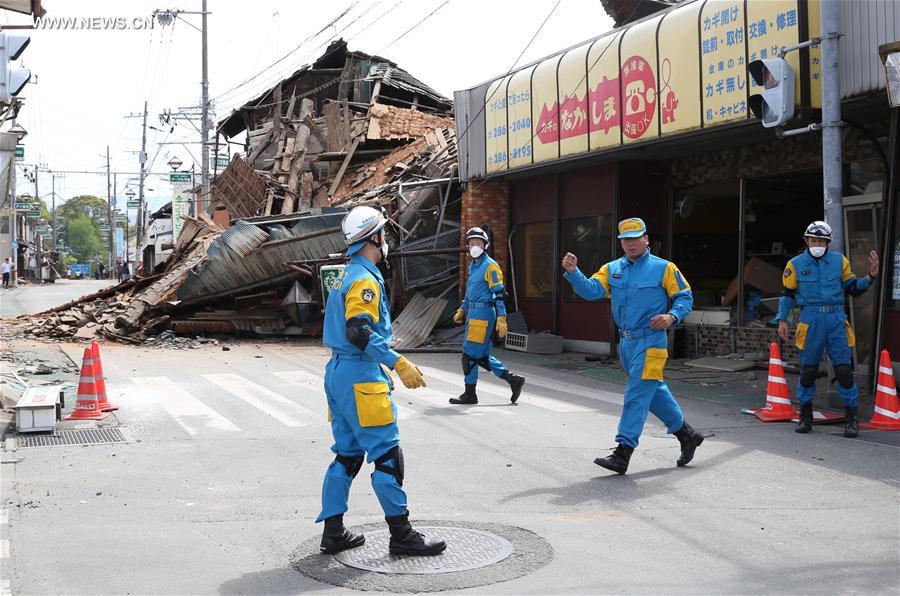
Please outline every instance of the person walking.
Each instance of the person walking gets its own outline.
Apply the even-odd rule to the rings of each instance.
[[[11,283],[12,265],[9,258],[7,257],[0,266],[0,272],[2,272],[2,288],[9,288]]]
[[[492,355],[492,335],[495,328],[500,339],[506,336],[507,326],[502,272],[497,262],[484,252],[490,244],[488,235],[482,228],[474,227],[466,232],[466,241],[472,261],[470,265],[465,296],[454,316],[454,322],[466,325],[466,334],[462,352],[462,367],[464,375],[465,391],[460,396],[449,400],[450,404],[478,404],[476,388],[479,365],[509,383],[511,390],[510,401],[516,404],[525,382],[525,377],[510,372],[502,362]]]
[[[335,455],[325,474],[322,492],[322,510],[315,522],[325,522],[320,548],[323,553],[333,553],[363,545],[366,537],[348,532],[343,523],[352,482],[366,460],[375,465],[371,477],[372,486],[382,508],[390,531],[389,552],[395,555],[438,555],[446,549],[445,541],[424,536],[411,527],[403,483],[405,475],[403,452],[399,443],[396,407],[391,399],[392,381],[382,365],[395,370],[406,387],[412,389],[426,386],[418,367],[390,348],[392,331],[389,306],[383,278],[376,264],[387,257],[388,246],[384,229],[387,220],[382,210],[366,206],[352,208],[342,222],[342,229],[348,248],[349,261],[327,298],[323,334],[323,343],[332,349],[332,356],[326,367],[325,388],[334,443],[331,449]]]
[[[858,279],[851,270],[849,260],[843,255],[828,248],[832,238],[832,228],[825,221],[814,221],[805,229],[804,238],[807,248],[800,254],[789,261],[783,273],[783,293],[776,318],[779,338],[786,341],[789,333],[787,318],[795,303],[800,304],[801,310],[795,336],[795,345],[800,351],[800,374],[797,387],[797,398],[801,405],[796,432],[804,434],[811,432],[813,421],[812,403],[815,392],[815,382],[823,352],[827,350],[838,384],[838,392],[845,405],[846,419],[844,436],[850,438],[858,436],[858,390],[851,367],[852,356],[850,348],[855,344],[855,337],[844,310],[844,295],[861,296],[877,278],[880,263],[877,252],[873,250],[869,255],[869,274]]]
[[[603,265],[590,279],[578,269],[576,256],[568,252],[563,259],[564,276],[578,295],[587,300],[599,300],[609,295],[612,301],[612,314],[620,334],[619,352],[621,364],[627,375],[623,408],[615,440],[617,444],[610,456],[593,460],[597,465],[620,474],[626,472],[644,426],[649,410],[664,423],[668,431],[679,440],[681,452],[676,465],[681,468],[693,459],[696,448],[702,444],[704,437],[687,423],[680,407],[663,379],[663,371],[668,356],[666,330],[682,321],[692,311],[693,299],[690,286],[675,264],[650,254],[648,231],[643,220],[635,217],[622,220],[618,225],[618,235],[625,256]]]

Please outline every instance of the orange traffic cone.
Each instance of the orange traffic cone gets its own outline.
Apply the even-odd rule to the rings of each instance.
[[[69,420],[102,420],[108,416],[100,410],[99,405],[94,372],[92,352],[90,348],[85,348],[76,402],[73,412],[64,419]]]
[[[99,407],[102,412],[114,411],[119,409],[118,406],[113,405],[108,401],[108,397],[106,392],[105,381],[100,354],[99,344],[95,341],[92,341],[91,348],[92,358],[97,390]]]
[[[879,370],[877,378],[877,386],[874,412],[870,422],[859,426],[863,428],[879,430],[900,430],[900,399],[898,399],[891,361],[887,350],[883,350],[880,357]]]
[[[765,408],[759,408],[748,411],[764,422],[787,421],[798,415],[798,410],[791,405],[790,396],[779,348],[777,343],[773,342],[770,347],[770,355],[766,404]]]

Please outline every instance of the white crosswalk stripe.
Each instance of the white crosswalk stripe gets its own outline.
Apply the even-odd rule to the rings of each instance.
[[[299,370],[293,370],[291,371],[284,371],[272,372],[273,375],[292,385],[304,387],[315,394],[320,400],[324,412],[327,408],[327,405],[323,383],[323,378],[308,372]],[[412,409],[397,404],[396,395],[395,396],[395,405],[397,409],[399,419],[404,420],[421,417],[423,415]]]
[[[207,380],[289,427],[299,427],[308,425],[311,420],[322,420],[322,415],[302,406],[287,398],[239,375],[231,373],[201,375]]]
[[[131,379],[147,396],[159,405],[181,426],[191,435],[196,435],[201,431],[206,430],[232,432],[241,430],[237,426],[201,401],[190,394],[169,378],[161,377],[139,377]]]
[[[529,404],[559,413],[593,412],[594,410],[555,399],[538,392],[530,390],[527,382],[518,402],[520,404]],[[448,383],[460,383],[461,375],[455,375],[436,368],[420,366],[427,382],[429,378],[436,378]],[[486,382],[479,382],[477,388],[477,392],[502,397],[508,400],[510,393],[509,389],[493,385]]]

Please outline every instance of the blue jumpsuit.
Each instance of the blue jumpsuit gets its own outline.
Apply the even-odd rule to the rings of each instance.
[[[775,321],[786,320],[795,302],[802,307],[794,341],[800,350],[800,367],[817,367],[826,348],[834,366],[851,364],[851,348],[856,342],[844,311],[844,294],[860,295],[870,286],[868,277],[856,278],[851,270],[849,260],[840,253],[828,251],[820,258],[813,257],[807,250],[789,261],[783,275],[784,292],[779,302],[779,309]],[[848,407],[856,406],[858,393],[857,387],[854,380],[848,388],[838,383],[838,393]],[[814,380],[808,388],[798,381],[797,396],[802,405],[813,400],[815,392]]]
[[[669,433],[674,433],[684,427],[684,417],[678,404],[663,379],[663,370],[668,356],[666,331],[650,329],[651,317],[664,313],[672,315],[678,324],[692,311],[693,299],[690,286],[674,264],[651,254],[649,250],[632,264],[626,257],[605,264],[589,279],[578,269],[564,275],[578,295],[587,300],[599,300],[609,295],[612,301],[613,320],[620,329],[621,340],[619,345],[620,361],[627,375],[622,414],[615,442],[632,448],[637,447],[649,410],[665,424]]]
[[[331,449],[337,456],[356,457],[366,455],[369,463],[379,459],[399,444],[396,408],[391,398],[392,381],[381,365],[393,367],[400,355],[389,347],[392,336],[390,313],[382,275],[373,263],[361,255],[353,255],[340,277],[337,286],[330,291],[326,305],[323,338],[324,344],[332,348],[332,357],[326,367],[325,388],[334,443]],[[322,494],[322,511],[316,521],[346,512],[351,484],[355,475],[336,459],[329,466],[324,479]],[[407,497],[398,478],[377,468],[371,475],[372,486],[386,516],[404,515],[407,509]],[[346,334],[347,320],[359,316],[367,321],[371,332],[364,352],[349,341]],[[385,463],[402,470],[402,463],[393,458]]]
[[[503,283],[502,272],[496,261],[484,253],[481,257],[472,260],[470,264],[465,296],[460,306],[466,313],[466,335],[463,347],[465,384],[477,384],[479,364],[499,377],[503,376],[508,370],[504,364],[492,355],[492,336],[497,316],[507,316],[503,296]]]

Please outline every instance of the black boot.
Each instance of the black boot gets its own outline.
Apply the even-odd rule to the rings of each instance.
[[[450,398],[449,403],[454,404],[478,404],[478,399],[476,393],[476,384],[465,384],[465,391],[457,398]]]
[[[506,381],[510,385],[512,392],[510,399],[511,403],[516,403],[516,402],[520,395],[526,379],[523,376],[514,374],[507,370],[500,378]]]
[[[627,470],[631,456],[635,448],[618,444],[611,455],[607,457],[594,459],[594,463],[604,468],[615,472],[619,474],[624,474]]]
[[[357,535],[351,533],[344,527],[342,514],[324,519],[325,525],[322,540],[320,546],[320,552],[327,554],[333,554],[348,549],[355,548],[361,546],[365,543],[365,536],[361,534]]]
[[[439,539],[427,538],[412,528],[408,520],[409,512],[402,515],[384,517],[388,524],[391,536],[389,544],[389,553],[395,555],[428,556],[440,555],[446,548],[446,543]]]
[[[848,406],[846,409],[846,416],[847,420],[844,432],[844,436],[848,438],[854,438],[858,436],[858,408],[855,406]]]
[[[681,447],[681,454],[677,461],[677,467],[683,467],[693,459],[694,453],[697,447],[701,445],[704,439],[703,435],[695,430],[685,421],[683,427],[679,430],[673,433],[679,440]]]
[[[799,421],[795,430],[795,432],[804,434],[811,432],[813,421],[813,407],[811,401],[801,405],[799,416]]]

